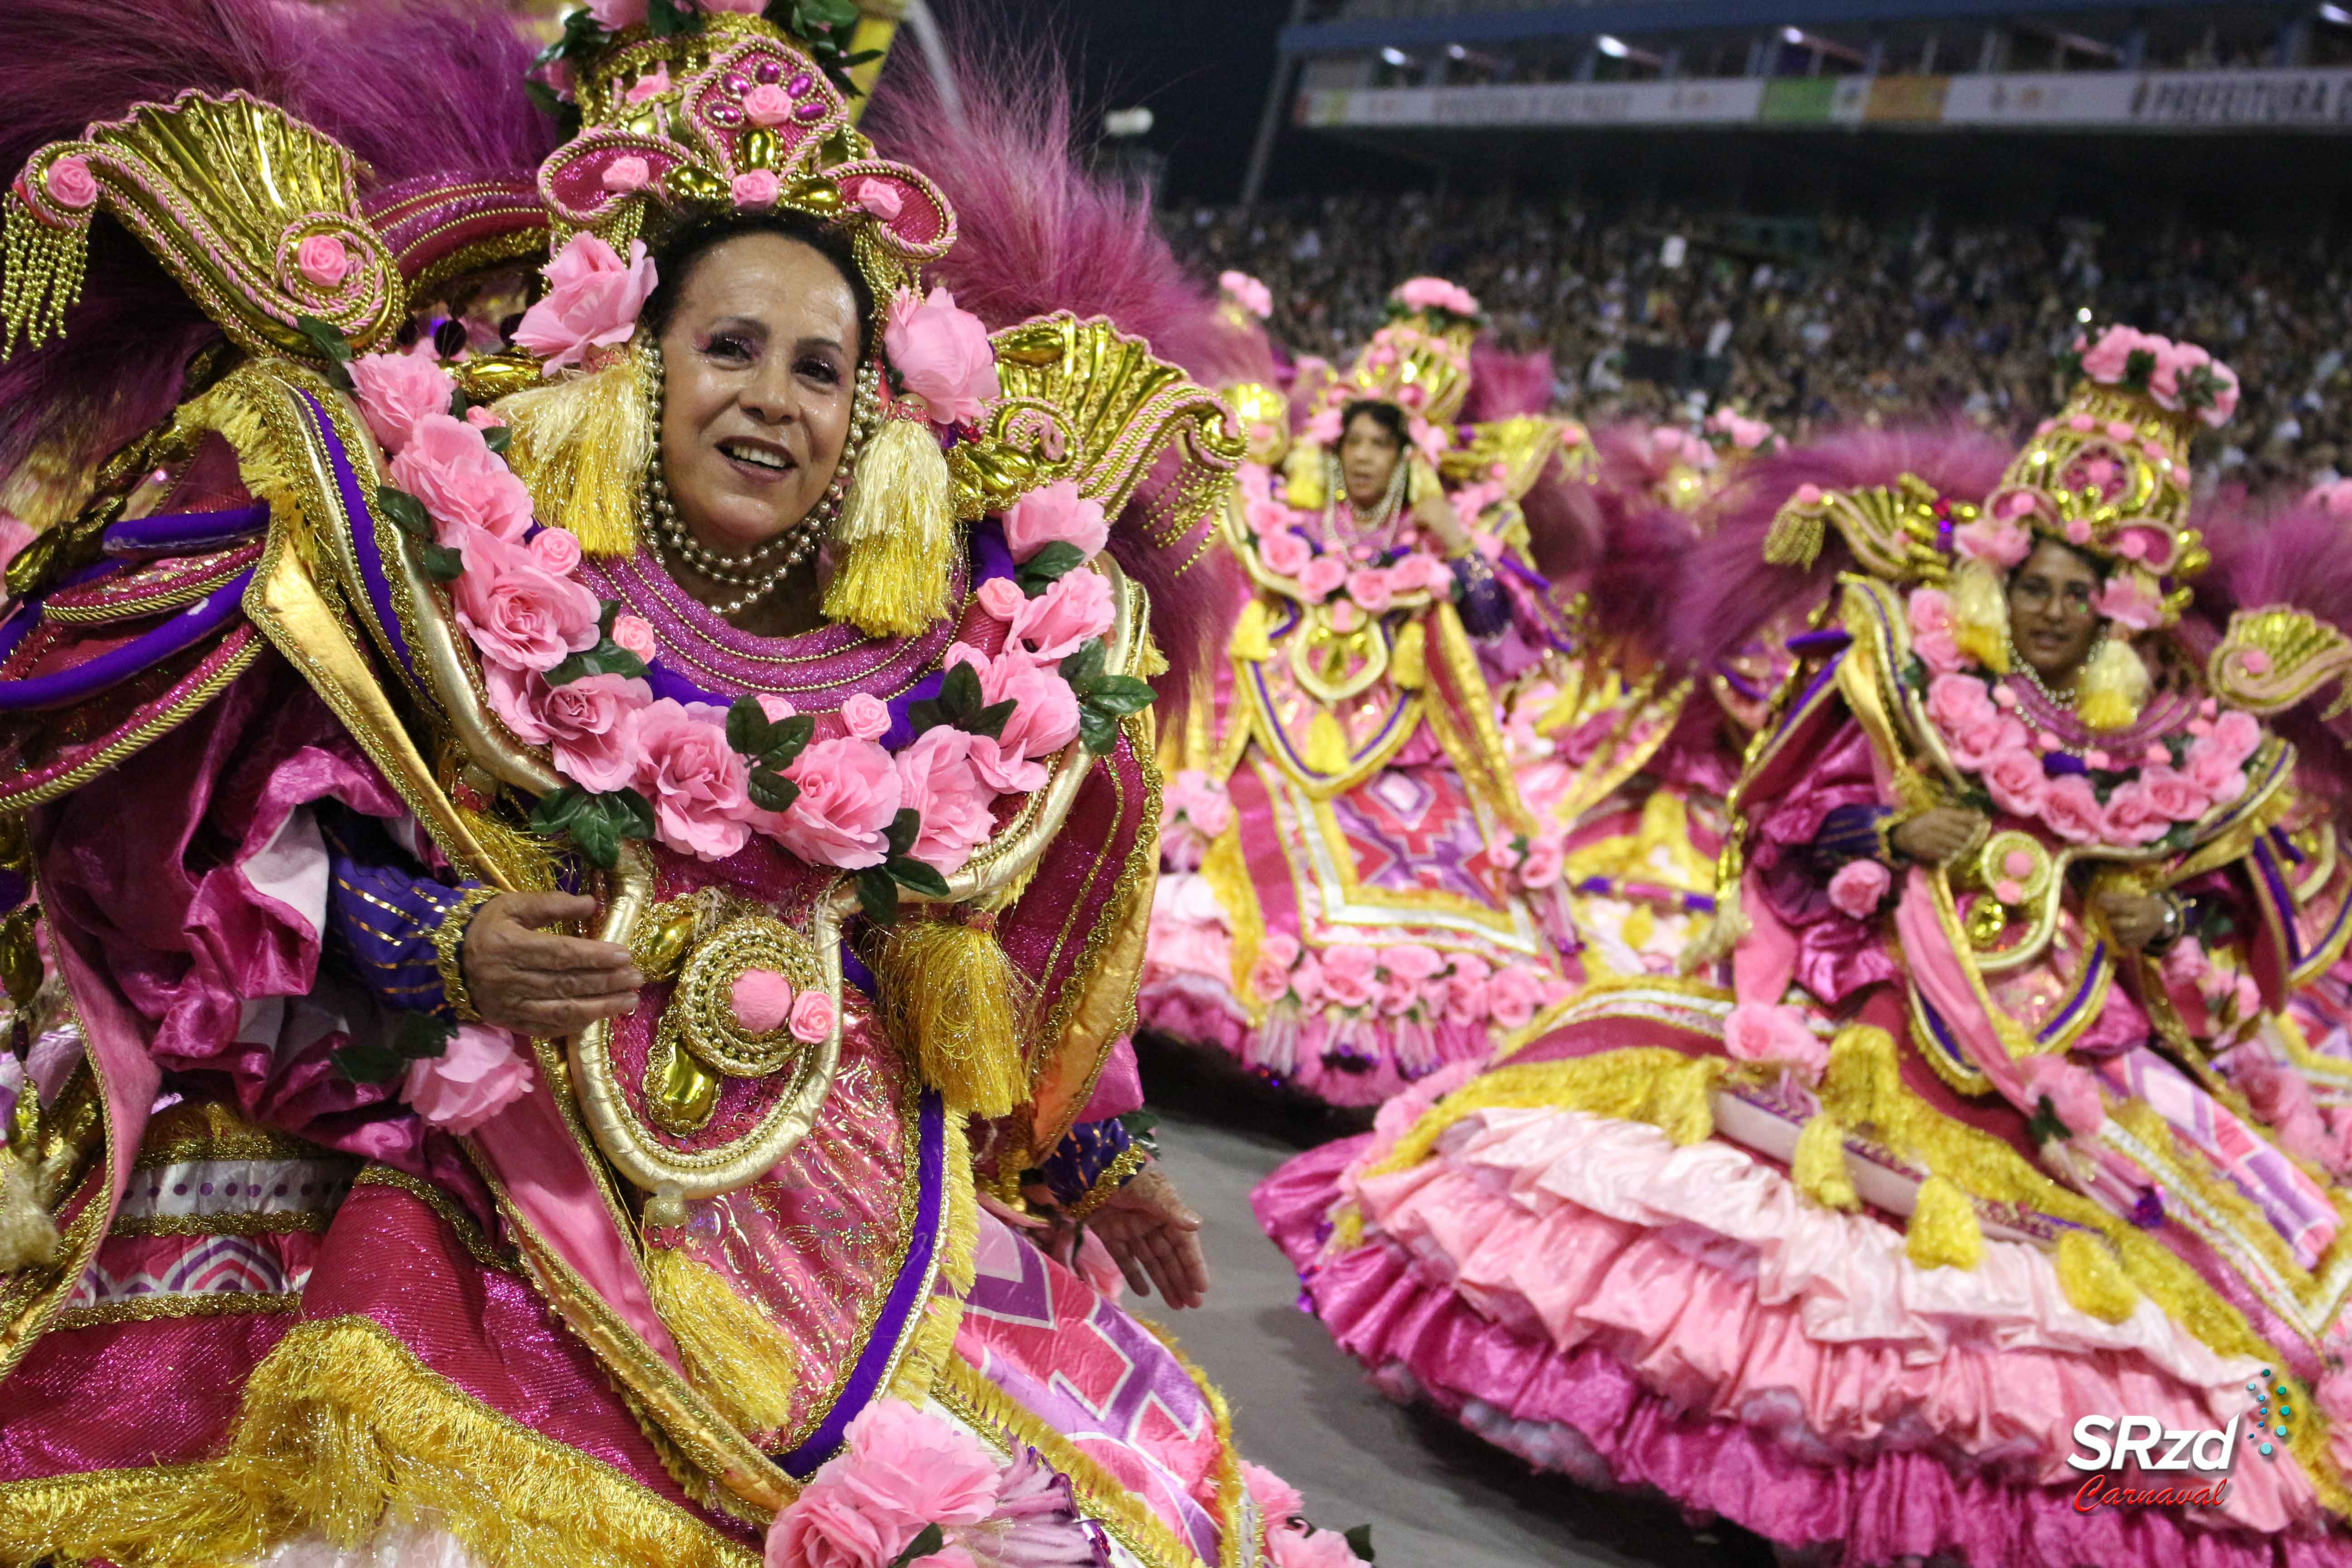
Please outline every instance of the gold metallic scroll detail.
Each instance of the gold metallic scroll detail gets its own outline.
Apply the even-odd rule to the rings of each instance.
[[[1079,319],[1065,311],[993,334],[1002,395],[985,416],[980,437],[948,455],[958,517],[967,522],[1002,510],[1030,490],[1066,478],[1115,518],[1165,451],[1177,449],[1182,468],[1172,487],[1192,498],[1178,514],[1160,520],[1171,542],[1199,522],[1219,500],[1248,447],[1221,400],[1103,318]]]
[[[1914,474],[1901,474],[1894,487],[1828,491],[1785,502],[1775,517],[1763,551],[1768,563],[1810,568],[1817,559],[1830,527],[1834,526],[1853,551],[1863,572],[1896,584],[1941,581],[1947,565],[1937,548],[1938,492]]]
[[[802,933],[778,920],[747,914],[727,922],[695,946],[684,964],[664,1021],[678,1018],[683,1046],[698,1060],[730,1078],[761,1079],[791,1067],[805,1049],[785,1023],[761,1034],[748,1030],[735,1014],[732,989],[736,982],[754,970],[765,969],[782,974],[797,994],[823,982],[819,960]]]
[[[100,207],[115,216],[169,270],[196,305],[242,349],[317,362],[322,353],[297,325],[301,315],[322,318],[362,351],[387,338],[406,312],[407,291],[391,253],[357,209],[357,163],[346,149],[284,111],[239,91],[215,98],[189,90],[168,105],[141,104],[121,121],[91,126],[86,141],[52,143],[37,152],[6,204],[9,260],[34,264],[21,285],[14,265],[1,305],[10,339],[23,329],[36,345],[62,326],[62,309],[73,300],[91,217]],[[97,201],[79,210],[59,206],[47,190],[48,171],[68,156],[79,159],[98,183]],[[339,248],[341,270],[323,283],[303,271],[302,252],[323,240]]]
[[[1460,487],[1493,479],[1501,484],[1505,499],[1516,501],[1530,489],[1554,458],[1591,449],[1581,429],[1562,419],[1528,414],[1464,427],[1464,443],[1444,453],[1439,462],[1439,474],[1450,484]],[[1575,459],[1571,457],[1565,459],[1573,472]],[[1568,437],[1572,430],[1576,438],[1572,444]]]
[[[2221,701],[2266,717],[2286,710],[2352,672],[2352,641],[2337,629],[2287,605],[2240,610],[2232,616],[2225,637],[2208,659],[2208,686]],[[2352,708],[2352,681],[2341,686],[2321,716],[2331,721]]]

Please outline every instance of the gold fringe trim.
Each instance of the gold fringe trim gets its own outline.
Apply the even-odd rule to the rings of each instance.
[[[834,536],[836,555],[822,608],[830,619],[852,623],[871,637],[908,637],[922,632],[945,615],[955,535],[950,469],[929,426],[918,420],[887,417],[857,458],[856,469]]]
[[[110,1561],[129,1568],[218,1568],[253,1563],[292,1538],[316,1533],[350,1551],[390,1526],[423,1526],[448,1531],[486,1568],[756,1568],[759,1557],[596,1458],[523,1427],[471,1398],[427,1368],[377,1323],[348,1317],[295,1326],[252,1373],[226,1454],[203,1465],[77,1475],[0,1487],[0,1561]]]
[[[1790,1162],[1790,1179],[1806,1196],[1825,1207],[1849,1211],[1858,1209],[1861,1204],[1844,1161],[1845,1127],[1834,1114],[1825,1110],[1811,1118],[1801,1131]]]
[[[974,1114],[987,1118],[1005,1117],[1028,1098],[1029,1085],[1024,1042],[1031,986],[987,928],[950,920],[905,920],[886,937],[873,968],[880,988],[879,1009],[890,1037],[915,1052],[924,1082],[943,1093],[950,1117]]]
[[[1932,1173],[1921,1185],[1906,1227],[1905,1254],[1913,1265],[1925,1269],[1946,1266],[1973,1270],[1981,1262],[1984,1242],[1980,1225],[1967,1194],[1948,1178]]]
[[[2010,626],[2006,601],[2001,584],[1986,563],[1971,557],[1952,573],[1948,591],[1955,644],[1960,651],[1999,674],[2010,669]]]
[[[2109,733],[2127,729],[2135,725],[2153,684],[2145,664],[2127,641],[2111,635],[2090,658],[2081,675],[2078,711],[2086,727]]]
[[[535,512],[541,520],[559,520],[588,553],[604,556],[630,555],[636,547],[645,478],[654,459],[656,440],[647,379],[652,373],[643,345],[633,342],[627,354],[592,374],[573,376],[511,394],[494,405],[511,432],[506,459],[531,493]]]
[[[2140,1296],[2108,1248],[2088,1233],[2070,1230],[2061,1237],[2056,1254],[2056,1272],[2066,1300],[2077,1310],[2108,1323],[2120,1323],[2133,1315]]]
[[[801,1370],[791,1337],[753,1302],[684,1249],[650,1245],[646,1248],[645,1274],[655,1309],[676,1341],[689,1380],[728,1419],[747,1434],[774,1434],[789,1424]]]
[[[28,348],[40,349],[52,337],[64,338],[66,313],[80,300],[89,246],[89,220],[88,215],[61,227],[46,223],[12,190],[0,202],[0,359],[9,358],[20,335]],[[46,172],[26,171],[28,178],[44,178]]]
[[[1616,1120],[1642,1121],[1660,1127],[1678,1146],[1700,1142],[1714,1131],[1707,1094],[1728,1069],[1721,1058],[1688,1057],[1667,1047],[1633,1047],[1572,1060],[1510,1066],[1492,1069],[1441,1100],[1365,1175],[1366,1179],[1411,1168],[1425,1159],[1445,1131],[1463,1118],[1489,1108],[1558,1107]]]

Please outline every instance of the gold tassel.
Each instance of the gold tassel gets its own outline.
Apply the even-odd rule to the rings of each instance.
[[[986,926],[945,920],[905,920],[886,938],[875,966],[883,1019],[892,1037],[915,1053],[924,1082],[942,1092],[950,1116],[1003,1117],[1029,1097],[1028,1071],[1023,1046],[1029,985]]]
[[[2136,1310],[2139,1293],[2102,1242],[2087,1232],[2071,1229],[2062,1235],[2057,1249],[2056,1272],[2066,1300],[2079,1310],[2109,1323],[2121,1323]]]
[[[1659,1127],[1676,1146],[1688,1146],[1706,1140],[1714,1131],[1710,1092],[1725,1064],[1717,1058],[1693,1058],[1666,1068],[1655,1077],[1641,1117]]]
[[[955,536],[949,468],[929,426],[918,420],[887,416],[860,456],[834,535],[835,555],[823,605],[826,617],[851,623],[873,637],[916,636],[948,613],[947,595]]]
[[[54,1221],[41,1201],[36,1172],[5,1143],[0,1143],[0,1274],[32,1266],[47,1266],[55,1258],[59,1239]],[[28,1096],[34,1092],[28,1081],[22,1092]]]
[[[1844,1126],[1834,1114],[1825,1110],[1811,1117],[1801,1131],[1790,1162],[1790,1177],[1802,1194],[1825,1207],[1852,1211],[1860,1207],[1860,1201],[1844,1161]]]
[[[1822,1096],[1823,1104],[1848,1123],[1874,1125],[1884,1138],[1893,1142],[1900,1131],[1901,1079],[1894,1040],[1885,1028],[1857,1022],[1841,1027],[1832,1041]]]
[[[643,348],[634,343],[625,355],[592,374],[577,375],[509,395],[493,405],[510,428],[507,461],[530,491],[539,521],[566,528],[588,554],[620,557],[635,552],[645,477],[653,460],[656,437],[646,377],[650,374]]]
[[[1422,620],[1416,619],[1409,623],[1397,636],[1391,659],[1391,678],[1400,689],[1415,689],[1426,685],[1425,634]]]
[[[2081,678],[2078,712],[2085,725],[2095,730],[2110,732],[2128,729],[2136,723],[2152,684],[2147,667],[2126,640],[2111,635],[2087,662]]]
[[[1337,721],[1327,709],[1318,707],[1309,721],[1304,748],[1305,759],[1311,769],[1322,774],[1337,774],[1347,771],[1350,758],[1349,749],[1344,733]]]
[[[1953,572],[1948,586],[1955,644],[1960,651],[1998,673],[2009,672],[2010,640],[2007,605],[2000,582],[1984,562],[1971,557]]]
[[[1974,1269],[1981,1260],[1984,1242],[1979,1219],[1967,1195],[1954,1182],[1941,1175],[1930,1175],[1921,1185],[1906,1229],[1906,1256],[1914,1266],[1923,1268],[1948,1267]]]
[[[1291,508],[1306,510],[1320,510],[1329,490],[1326,469],[1329,458],[1326,449],[1316,442],[1301,440],[1293,446],[1283,465],[1286,481],[1284,500]]]
[[[45,223],[13,192],[0,201],[0,362],[11,356],[20,334],[28,347],[38,349],[53,336],[63,338],[65,314],[80,300],[89,248],[88,217],[61,228]]]
[[[1234,658],[1251,662],[1264,662],[1274,656],[1267,632],[1267,614],[1263,601],[1253,598],[1243,608],[1234,625],[1229,646]]]
[[[789,1336],[753,1302],[737,1292],[721,1276],[681,1249],[647,1246],[645,1272],[654,1306],[677,1342],[688,1373],[698,1391],[746,1435],[777,1433],[789,1420],[800,1367]]]

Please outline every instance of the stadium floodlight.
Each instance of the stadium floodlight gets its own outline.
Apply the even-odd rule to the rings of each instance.
[[[2093,311],[2088,306],[2079,308],[2075,313],[2078,323],[2088,324],[2093,318]]]
[[[2317,6],[2317,15],[2322,21],[2339,26],[2352,26],[2352,12],[2337,5],[2323,3]]]
[[[1806,36],[1802,30],[1794,26],[1784,26],[1780,35],[1783,41],[1791,44],[1803,44],[1806,40]]]
[[[1409,63],[1409,57],[1402,50],[1393,47],[1384,47],[1380,52],[1380,57],[1384,63],[1392,67],[1403,67]]]
[[[1601,34],[1595,39],[1595,47],[1601,54],[1615,58],[1625,58],[1629,53],[1628,46],[1621,39],[1612,35]]]
[[[1148,105],[1108,110],[1104,114],[1102,122],[1105,134],[1117,140],[1148,135],[1154,124],[1153,110]]]
[[[1468,52],[1465,46],[1456,43],[1448,45],[1445,52],[1450,58],[1458,61],[1466,59]]]

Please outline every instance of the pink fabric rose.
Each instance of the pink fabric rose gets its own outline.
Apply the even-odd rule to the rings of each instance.
[[[451,585],[455,611],[485,658],[518,668],[545,672],[572,654],[595,647],[601,606],[593,595],[576,583],[547,573],[527,548],[478,530],[463,544],[466,570]]]
[[[1253,993],[1261,1002],[1269,1004],[1282,998],[1290,990],[1290,971],[1287,965],[1276,963],[1262,952],[1250,969],[1248,983]]]
[[[670,91],[673,85],[667,62],[656,63],[652,70],[642,74],[627,88],[623,96],[625,102],[632,105],[648,102]]]
[[[781,195],[781,180],[773,171],[756,169],[734,175],[730,183],[730,193],[732,205],[740,209],[762,210],[773,206]]]
[[[1559,881],[1564,870],[1565,840],[1558,835],[1541,835],[1530,842],[1526,855],[1517,868],[1517,876],[1521,887],[1533,890],[1547,888]]]
[[[475,405],[467,408],[464,416],[466,423],[479,430],[506,427],[508,422],[503,416],[486,405]]]
[[[764,718],[771,723],[778,723],[795,715],[798,710],[790,700],[773,693],[760,693],[756,700]],[[619,640],[621,623],[635,618],[622,616],[616,619],[614,633],[615,640]]]
[[[1318,556],[1294,575],[1301,589],[1310,599],[1322,600],[1338,591],[1347,580],[1348,568],[1344,560],[1335,552]]]
[[[794,1038],[803,1044],[814,1045],[821,1043],[831,1036],[837,1023],[837,1008],[834,998],[824,991],[813,988],[800,992],[793,1002],[789,1019],[791,1033]]]
[[[1026,494],[1005,513],[1003,521],[1008,547],[1016,562],[1027,562],[1051,542],[1066,542],[1076,547],[1084,558],[1091,559],[1106,546],[1108,528],[1101,503],[1081,496],[1074,481],[1064,479]]]
[[[632,241],[625,263],[605,242],[589,231],[576,234],[545,268],[550,291],[527,311],[514,334],[514,343],[542,358],[547,372],[579,363],[591,348],[625,343],[634,332],[638,315],[656,281],[656,271],[642,240]]]
[[[1828,1050],[1796,1009],[1784,1005],[1747,1003],[1735,1006],[1726,1017],[1723,1037],[1726,1049],[1736,1060],[1777,1063],[1788,1066],[1808,1079],[1817,1077],[1827,1065]]]
[[[2123,381],[2131,353],[2143,348],[2153,350],[2158,340],[2151,340],[2131,327],[2118,325],[2108,329],[2096,342],[2084,350],[2082,355],[2083,374],[2090,379],[2106,384],[2114,384]]]
[[[403,448],[389,466],[393,484],[418,499],[434,521],[439,543],[463,549],[472,530],[483,531],[504,541],[519,541],[531,523],[531,497],[523,483],[487,446],[479,431],[446,413],[430,413],[414,419]]]
[[[1438,975],[1445,967],[1445,961],[1435,950],[1423,943],[1398,943],[1379,950],[1379,963],[1392,975],[1418,983]]]
[[[604,672],[549,688],[542,680],[535,712],[551,745],[559,771],[591,793],[604,793],[628,786],[641,761],[635,732],[636,715],[652,703],[651,689],[644,680]]]
[[[1287,970],[1301,959],[1304,949],[1297,937],[1286,931],[1270,929],[1260,941],[1260,954],[1269,957]]]
[[[1007,635],[1007,647],[1018,647],[1040,663],[1055,663],[1074,653],[1085,644],[1109,632],[1115,617],[1109,582],[1100,573],[1078,569],[1058,578],[1035,598],[1027,599],[1013,617]]]
[[[1311,443],[1325,446],[1332,446],[1338,443],[1341,436],[1340,410],[1337,407],[1325,407],[1310,416],[1303,431],[1304,437]]]
[[[1531,1022],[1538,1007],[1542,1004],[1544,987],[1536,973],[1531,969],[1514,964],[1498,968],[1487,982],[1488,1012],[1494,1024],[1506,1030],[1520,1029]]]
[[[2049,779],[2039,756],[2021,747],[2000,751],[1990,758],[1978,772],[1998,808],[2018,817],[2032,818],[2039,816],[2046,801]]]
[[[615,616],[609,635],[615,644],[643,660],[650,660],[656,656],[656,648],[654,633],[649,622],[635,615],[622,614]],[[788,705],[785,713],[766,715],[773,721],[791,715]],[[766,700],[763,697],[762,705],[764,710]]]
[[[1252,315],[1263,320],[1269,318],[1274,309],[1270,289],[1262,280],[1236,269],[1226,269],[1219,274],[1218,284],[1221,290],[1231,297]]]
[[[405,354],[377,353],[358,357],[349,365],[356,397],[365,423],[388,456],[396,457],[408,444],[417,422],[429,416],[448,414],[456,383],[435,363]]]
[[[1341,943],[1326,948],[1323,956],[1322,977],[1324,993],[1330,1001],[1343,1007],[1361,1007],[1373,1001],[1378,993],[1376,952],[1370,947],[1351,943]]]
[[[2211,749],[2227,759],[2232,766],[2242,766],[2259,747],[2262,737],[2261,726],[2252,716],[2240,710],[2231,710],[2216,719],[2210,737],[2197,743]]]
[[[2108,842],[2120,845],[2144,845],[2153,843],[2169,830],[2173,820],[2159,805],[2143,782],[2135,778],[2113,789],[2106,804],[2105,837]]]
[[[1891,886],[1891,876],[1886,867],[1874,859],[1858,858],[1849,861],[1832,877],[1826,891],[1833,907],[1853,920],[1866,920],[1875,913]]]
[[[1011,577],[994,577],[982,582],[975,592],[982,608],[994,617],[1009,624],[1028,602],[1028,596]]]
[[[1390,574],[1381,568],[1361,568],[1349,573],[1345,583],[1350,599],[1368,612],[1377,615],[1387,608],[1394,597]]]
[[[2164,763],[2152,763],[2142,771],[2139,779],[2155,808],[2174,822],[2192,822],[2202,816],[2211,805],[2209,797],[2189,775]]]
[[[842,704],[840,715],[849,734],[859,740],[878,741],[890,728],[891,717],[887,705],[881,700],[868,693],[851,694]]]
[[[1269,1528],[1266,1532],[1267,1552],[1275,1568],[1363,1568],[1363,1560],[1357,1556],[1339,1532],[1320,1529],[1310,1533],[1294,1527]]]
[[[587,8],[595,21],[606,30],[617,32],[627,27],[644,24],[647,20],[648,0],[586,0]]]
[[[808,863],[855,870],[881,864],[887,852],[884,832],[900,808],[903,786],[890,754],[872,742],[849,738],[816,742],[806,747],[784,775],[800,785],[800,794],[784,814],[761,814],[758,822],[787,850]]]
[[[1476,316],[1480,311],[1475,298],[1459,285],[1440,278],[1424,276],[1412,279],[1397,288],[1393,297],[1409,310],[1438,309],[1466,316]]]
[[[773,970],[754,967],[740,974],[730,989],[730,1001],[736,1021],[746,1032],[755,1035],[768,1035],[783,1026],[790,1018],[795,993],[786,976]]]
[[[1189,769],[1179,772],[1163,793],[1163,815],[1171,816],[1182,816],[1202,833],[1213,837],[1223,833],[1232,819],[1232,805],[1229,791],[1200,770]]]
[[[599,181],[606,191],[625,195],[645,189],[652,182],[652,172],[648,160],[637,155],[625,155],[613,159],[605,167]]]
[[[1915,635],[1921,633],[1949,632],[1953,626],[1948,595],[1942,590],[1924,587],[1914,590],[1908,596],[1906,605],[1908,619]]]
[[[2189,782],[2206,795],[2212,805],[2228,805],[2243,795],[2248,784],[2243,771],[2224,749],[2211,745],[2212,735],[2210,731],[2192,743],[2184,756],[2181,771]]]
[[[2098,843],[2105,829],[2105,814],[2088,779],[2078,774],[2062,776],[2049,781],[2041,813],[2043,822],[2060,837],[2075,844]]]
[[[984,664],[978,663],[983,704],[990,705],[1011,699],[1017,706],[995,741],[975,737],[971,758],[976,772],[990,787],[1003,793],[1028,793],[1044,786],[1048,773],[1041,760],[1056,756],[1078,736],[1078,710],[1076,695],[1055,670],[1041,668],[1015,650]]]
[[[2031,531],[2014,520],[1984,518],[1956,529],[1953,540],[1957,550],[2005,572],[2019,564],[2031,551]]]
[[[2140,632],[2162,626],[2165,613],[2161,597],[2137,571],[2118,571],[2098,590],[2094,598],[2094,607],[2102,616]]]
[[[926,731],[895,758],[901,783],[900,808],[918,811],[921,827],[908,855],[946,876],[961,869],[993,830],[992,806],[996,793],[978,776],[970,756],[974,736],[943,724]]]
[[[531,535],[527,544],[534,558],[543,569],[557,576],[569,576],[579,567],[583,552],[575,536],[563,529],[549,528]]]
[[[2022,721],[2011,717],[1973,718],[1965,727],[1946,736],[1949,752],[1956,765],[1971,772],[1980,772],[1995,756],[2022,749],[2030,739]]]
[[[748,773],[743,759],[728,744],[723,728],[724,710],[709,704],[686,704],[662,698],[639,710],[635,731],[638,761],[635,785],[653,805],[657,838],[671,849],[708,861],[720,860],[742,848],[750,841]]]
[[[911,290],[901,289],[891,303],[884,341],[886,355],[909,394],[921,399],[934,423],[962,424],[977,421],[985,404],[1000,395],[1001,388],[987,330],[976,316],[956,307],[951,294],[945,288],[934,288],[927,299],[918,300]]]
[[[905,198],[894,184],[878,177],[855,181],[852,185],[845,187],[844,194],[857,206],[886,224],[897,219],[904,210]]]
[[[332,289],[343,280],[351,268],[349,254],[342,241],[332,235],[313,235],[303,239],[297,247],[295,262],[297,271],[309,282],[320,289]]]
[[[1476,963],[1475,968],[1466,967],[1457,959],[1456,973],[1448,978],[1444,1012],[1449,1021],[1465,1026],[1483,1025],[1488,1020],[1491,1011],[1491,980],[1483,963]]]
[[[1271,1470],[1244,1459],[1241,1467],[1246,1492],[1269,1529],[1304,1511],[1304,1503],[1300,1493]]]
[[[828,1462],[819,1473],[820,1480],[830,1476],[874,1510],[954,1530],[976,1524],[991,1516],[1001,1494],[1003,1470],[974,1436],[899,1399],[885,1399],[870,1405],[845,1430],[849,1452]]]
[[[402,1097],[428,1124],[460,1136],[468,1135],[533,1087],[534,1078],[528,1058],[515,1048],[512,1036],[506,1030],[484,1025],[459,1025],[439,1057],[415,1059],[409,1064],[402,1084]]]
[[[2081,1136],[2094,1135],[2105,1121],[2104,1104],[2094,1075],[2068,1062],[2062,1054],[2044,1054],[2029,1058],[2020,1069],[2030,1110],[2047,1098],[2053,1114],[2071,1133]]]
[[[1293,528],[1285,527],[1261,536],[1258,542],[1260,559],[1268,571],[1277,575],[1295,578],[1315,559],[1310,546]]]
[[[68,156],[56,159],[49,167],[43,182],[47,194],[58,205],[72,211],[80,211],[94,205],[99,195],[99,186],[84,157]]]
[[[805,1488],[798,1498],[780,1513],[766,1534],[763,1568],[887,1568],[927,1522],[874,1511],[837,1481],[819,1481]]]
[[[2000,716],[1983,682],[1971,677],[1954,674],[1938,676],[1928,683],[1925,705],[1929,718],[1947,739],[1998,722]]]
[[[772,128],[784,123],[792,117],[794,106],[793,98],[778,84],[763,83],[753,87],[742,98],[742,109],[747,119],[755,126]]]

